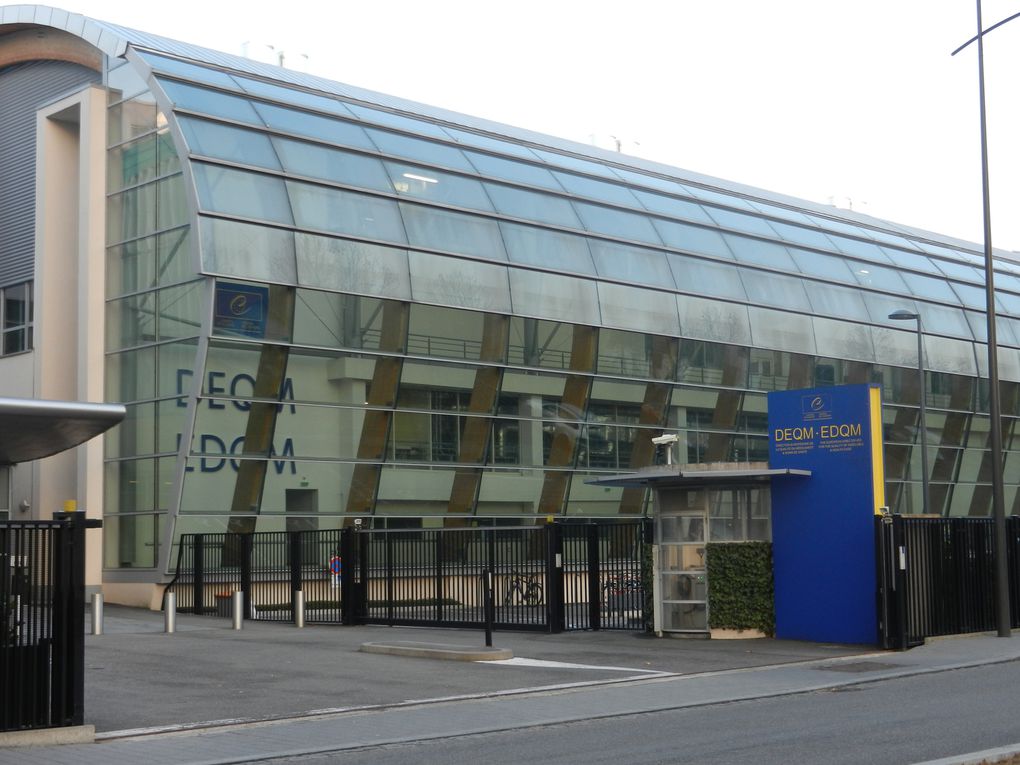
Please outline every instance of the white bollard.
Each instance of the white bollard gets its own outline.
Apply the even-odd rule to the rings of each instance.
[[[297,628],[304,628],[305,624],[305,604],[303,591],[298,590],[294,592],[294,623]]]
[[[97,636],[103,634],[103,623],[104,617],[103,608],[104,602],[102,593],[93,593],[91,604],[92,634]]]
[[[244,593],[239,590],[234,592],[233,597],[233,630],[241,630],[243,622]]]
[[[165,626],[165,633],[170,634],[176,632],[176,594],[171,592],[166,594],[164,618]]]

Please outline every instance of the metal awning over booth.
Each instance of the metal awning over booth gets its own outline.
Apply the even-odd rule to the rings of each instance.
[[[9,465],[44,458],[77,446],[106,431],[122,421],[127,413],[122,404],[103,404],[0,397],[0,465]]]
[[[725,466],[715,469],[697,465],[689,466],[658,466],[632,473],[613,475],[589,479],[584,482],[593,486],[615,487],[641,487],[662,488],[686,486],[698,486],[729,485],[752,482],[766,482],[777,476],[811,476],[811,470],[783,468]]]

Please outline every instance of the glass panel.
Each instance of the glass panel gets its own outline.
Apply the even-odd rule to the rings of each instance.
[[[251,124],[261,125],[262,121],[255,112],[248,99],[202,88],[166,79],[160,79],[159,84],[176,108],[180,108]]]
[[[137,139],[112,148],[108,151],[107,188],[111,192],[155,178],[157,173],[157,133],[150,133]]]
[[[586,229],[595,232],[632,240],[661,244],[661,240],[648,218],[640,215],[581,202],[575,202],[575,207]]]
[[[877,363],[899,366],[917,367],[917,348],[916,335],[912,333],[876,327],[871,328],[875,353],[875,359]]]
[[[156,292],[150,292],[143,294],[109,302],[106,307],[106,344],[109,351],[154,342],[156,338]]]
[[[463,307],[484,309],[506,313],[510,313],[510,299],[507,269],[501,266],[418,252],[409,252],[412,293],[414,300]]]
[[[930,264],[934,264],[939,270],[947,276],[954,278],[977,282],[982,285],[985,280],[983,270],[979,268],[954,261],[949,261],[938,258],[928,259]],[[996,278],[996,284],[1000,284],[998,278]]]
[[[103,518],[104,524],[103,544],[104,550],[104,560],[103,564],[105,568],[152,568],[156,566],[160,529],[166,517],[160,514],[115,515],[106,513]]]
[[[507,180],[541,188],[562,192],[562,188],[549,170],[526,162],[519,162],[500,157],[468,151],[463,152],[467,158],[480,174],[494,178]]]
[[[107,462],[105,466],[104,495],[104,515],[120,512],[134,512],[154,509],[155,494],[156,462],[151,459]]]
[[[107,70],[106,85],[108,89],[108,103],[112,104],[125,98],[129,98],[147,91],[148,87],[134,66],[121,59],[121,64]]]
[[[805,285],[812,307],[816,313],[833,316],[856,319],[862,321],[868,321],[869,316],[866,305],[859,292],[850,288],[846,288],[820,283],[809,283]]]
[[[728,234],[723,234],[723,237],[738,260],[748,263],[753,263],[787,271],[797,271],[796,266],[788,250],[781,245],[766,241]]]
[[[154,71],[168,74],[177,75],[186,80],[192,80],[213,85],[231,90],[238,90],[238,86],[226,73],[184,61],[161,56],[148,52],[141,52],[140,56]]]
[[[377,349],[382,329],[382,318],[383,300],[312,290],[299,289],[296,294],[294,342],[298,344],[340,348],[365,349]],[[313,372],[309,369],[309,379],[323,375],[321,371]],[[349,403],[363,404],[364,398]],[[336,400],[332,397],[324,399],[312,399],[331,401]]]
[[[699,544],[689,545],[663,545],[661,549],[662,555],[661,566],[664,571],[693,571],[705,569],[704,546]],[[705,523],[700,517],[691,521],[692,526],[698,522]]]
[[[615,179],[616,177],[610,168],[602,164],[572,156],[533,148],[534,153],[544,161],[553,166],[574,170],[589,174]]]
[[[135,404],[127,406],[124,420],[105,435],[105,458],[128,457],[154,453],[156,446],[156,429],[155,404]]]
[[[643,334],[609,329],[602,329],[599,336],[597,371],[601,374],[648,378],[670,379],[674,377],[675,370],[656,370],[653,375],[653,365],[656,361],[651,338]],[[593,400],[600,398],[617,402],[625,402],[639,407],[644,397],[645,390],[643,386],[621,383],[609,383],[596,381],[592,395]],[[635,414],[633,422],[638,422]]]
[[[511,261],[524,264],[594,275],[595,271],[587,239],[583,237],[500,221],[499,226]]]
[[[276,83],[270,83],[233,74],[233,79],[248,93],[270,99],[281,101],[285,103],[298,105],[325,112],[334,113],[353,118],[353,114],[344,105],[334,98],[318,95],[294,88],[288,88]]]
[[[689,296],[677,295],[677,301],[682,331],[685,338],[695,338],[746,345],[750,345],[751,340],[750,326],[746,306]]]
[[[813,321],[816,344],[829,356],[841,359],[849,359],[865,361],[875,361],[875,353],[870,328],[860,324],[836,321],[815,317]]]
[[[562,198],[497,184],[486,184],[486,189],[497,211],[503,214],[531,221],[543,222],[570,228],[581,228],[581,224],[570,202]]]
[[[505,261],[507,257],[497,223],[491,219],[404,203],[400,203],[400,209],[410,244],[418,247],[480,257],[485,259]]]
[[[151,237],[146,239],[138,240],[108,249],[106,276],[108,296],[113,296],[142,290],[156,286],[156,237]]]
[[[530,367],[545,367],[557,369],[568,369],[570,364],[574,331],[574,325],[557,321],[545,321],[515,316],[511,318],[510,335],[509,364]],[[508,388],[506,378],[504,378],[503,392],[508,392],[514,389]],[[526,374],[522,379],[531,379]]]
[[[732,260],[734,256],[720,233],[714,230],[656,219],[652,219],[652,223],[666,244],[671,247],[689,252],[709,255]]]
[[[970,326],[962,309],[935,305],[928,303],[918,302],[918,306],[922,319],[922,324],[925,330],[935,333],[952,335],[972,339],[973,337]]]
[[[376,151],[375,145],[360,126],[343,121],[305,112],[253,101],[254,108],[270,128],[300,136],[315,138],[328,142],[369,150]]]
[[[158,340],[161,341],[199,335],[201,328],[201,320],[205,312],[205,280],[176,287],[169,287],[157,291],[157,303],[159,308],[158,329]]]
[[[708,596],[707,580],[703,574],[679,574],[664,573],[662,577],[662,597],[664,601],[681,600],[706,601]]]
[[[719,263],[676,254],[668,252],[668,262],[678,288],[683,291],[694,293],[741,300],[747,300],[747,295],[737,269],[726,263]]]
[[[419,135],[425,135],[445,140],[450,138],[443,127],[423,119],[410,117],[404,115],[352,103],[345,102],[346,107],[361,120],[367,122],[399,129],[408,133]]]
[[[336,189],[329,189],[309,184],[288,181],[287,186],[295,213],[296,224],[301,228],[326,231],[406,244],[406,238],[400,214],[395,201]]]
[[[406,250],[347,240],[316,236],[298,232],[296,237],[297,273],[299,284],[310,286],[404,299],[410,299],[411,294],[409,269]]]
[[[280,169],[280,164],[268,137],[263,133],[182,116],[178,119],[191,153],[222,159],[241,164],[254,165],[274,169]]]
[[[192,164],[201,208],[206,210],[289,224],[293,222],[290,205],[282,179],[275,177],[194,162]]]
[[[852,282],[856,281],[849,264],[843,259],[792,247],[787,249],[795,261],[797,267],[802,273],[843,282]]]
[[[875,288],[906,295],[912,293],[900,273],[891,269],[871,264],[862,263],[857,261],[848,261],[854,277],[862,286]]]
[[[493,207],[482,184],[474,179],[410,165],[388,162],[384,164],[390,180],[390,188],[396,191],[399,195],[439,203],[479,210],[492,211]]]
[[[189,244],[189,228],[184,228],[160,234],[156,239],[157,244],[156,261],[156,282],[161,285],[174,283],[195,277],[196,272],[192,264],[191,251]]]
[[[865,259],[871,261],[886,263],[892,262],[883,250],[877,245],[871,242],[867,242],[843,237],[836,235],[830,235],[830,238],[836,246],[839,251],[845,254]]]
[[[203,261],[204,269],[209,272],[279,283],[296,284],[294,233],[290,231],[220,219],[201,217],[200,221]]]
[[[156,182],[156,224],[159,229],[167,229],[189,223],[189,210],[187,197],[184,188],[183,176],[179,174]]]
[[[797,353],[812,354],[816,352],[811,317],[761,308],[751,307],[748,310],[754,344],[759,347],[791,351]]]
[[[762,302],[794,310],[810,311],[811,307],[802,280],[796,277],[742,268],[738,268],[739,273],[750,300],[757,302]]]
[[[972,285],[967,285],[956,282],[951,285],[953,290],[959,298],[959,301],[965,306],[977,309],[983,312],[987,304],[986,292],[984,288],[979,287]],[[996,306],[997,310],[1003,310],[1003,304],[998,292],[996,292]]]
[[[664,252],[614,244],[591,238],[589,245],[598,272],[603,277],[647,284],[653,286],[673,289],[675,285]]]
[[[554,171],[553,174],[567,192],[582,197],[587,197],[620,205],[635,208],[640,206],[633,194],[625,187],[614,183],[610,183],[568,173]]]
[[[143,349],[107,355],[105,382],[105,397],[107,401],[126,402],[152,398],[155,394],[155,351],[152,347]]]
[[[107,241],[118,242],[148,234],[154,231],[156,226],[156,184],[149,184],[109,196],[107,210]]]
[[[598,295],[594,281],[553,274],[509,268],[510,289],[514,313],[529,316],[543,317],[593,325],[598,325],[601,321],[598,308]]]
[[[366,127],[366,132],[381,152],[399,158],[404,158],[442,167],[472,172],[475,170],[459,149],[421,139]],[[422,123],[416,121],[417,132],[422,132],[420,128]]]
[[[957,304],[960,300],[944,279],[940,279],[918,275],[904,270],[901,275],[908,285],[912,293],[916,296]]]
[[[946,338],[936,338],[925,335],[924,340],[924,351],[927,362],[927,367],[931,370],[975,376],[977,372],[974,347],[974,343]]]
[[[163,116],[159,114],[153,96],[147,92],[137,97],[111,107],[108,111],[108,140],[111,145],[132,137],[155,130],[159,121],[165,122]]]
[[[635,189],[630,190],[646,210],[676,218],[714,226],[714,221],[700,205],[690,201]]]
[[[687,183],[682,187],[688,195],[696,199],[716,203],[724,206],[749,210],[755,209],[749,201],[733,193],[726,193],[707,188],[697,186],[691,183]]]
[[[674,294],[600,282],[598,286],[599,300],[603,325],[645,331],[655,334],[677,336],[681,335],[675,298]]]
[[[317,178],[344,184],[382,191],[391,191],[393,187],[384,169],[381,160],[352,152],[318,146],[310,143],[274,137],[273,143],[280,156],[284,170],[288,173],[313,178]]]
[[[772,238],[776,237],[776,232],[763,218],[714,207],[706,207],[706,211],[720,227],[726,228]]]
[[[786,241],[826,250],[833,250],[833,243],[827,238],[825,234],[815,229],[774,221],[769,221],[769,225]]]
[[[181,395],[179,370],[189,370],[194,368],[198,345],[197,340],[186,340],[157,346],[156,350],[157,354],[158,372],[156,396],[162,398]]]
[[[537,156],[527,147],[512,141],[495,138],[479,133],[459,129],[446,125],[442,130],[453,140],[467,146],[472,146],[498,153],[507,154],[527,158],[537,162]],[[470,153],[465,150],[465,154]]]

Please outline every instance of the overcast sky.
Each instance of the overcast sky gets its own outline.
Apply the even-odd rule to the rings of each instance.
[[[479,0],[290,0],[278,3],[180,0],[164,3],[129,0],[69,0],[63,9],[237,54],[247,41],[249,55],[268,61],[268,44],[284,52],[287,65],[343,82],[607,148],[619,138],[623,151],[699,172],[980,242],[982,233],[976,45],[953,58],[949,53],[976,32],[975,4],[969,0],[659,0],[586,0],[516,0],[504,3]],[[1020,248],[1020,19],[988,35],[985,48],[993,233],[995,247]],[[985,27],[1020,10],[1020,0],[984,0]]]

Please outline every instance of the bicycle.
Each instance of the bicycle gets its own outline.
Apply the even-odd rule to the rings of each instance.
[[[518,596],[517,602],[529,605],[537,605],[543,603],[543,589],[536,576],[530,575],[524,575],[514,572],[509,580],[503,606],[513,605],[514,601],[514,593]]]

